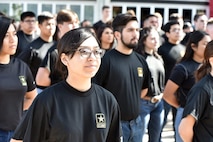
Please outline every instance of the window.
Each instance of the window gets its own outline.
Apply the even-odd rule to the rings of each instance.
[[[3,3],[1,3],[0,6],[0,11],[7,15],[9,15],[9,4]]]
[[[12,4],[12,8],[13,12],[12,18],[18,21],[20,18],[20,16],[23,10],[23,5],[21,4],[14,4],[16,3]]]
[[[184,21],[189,22],[191,22],[192,16],[192,10],[190,9],[183,9],[183,17]]]
[[[52,12],[52,5],[50,4],[42,4],[42,11],[47,11]]]
[[[142,7],[141,10],[141,15],[142,19],[139,21],[142,21],[140,26],[143,27],[143,22],[146,17],[150,14],[150,8],[146,8]]]
[[[28,4],[27,6],[27,10],[30,11],[35,12],[33,13],[37,14],[37,4]]]
[[[81,19],[80,15],[81,17],[80,9],[80,5],[72,5],[71,4],[70,9],[76,13],[77,13],[77,14],[79,18],[79,20]]]
[[[94,9],[94,7],[92,6],[85,6],[84,15],[84,19],[86,19],[90,21],[92,24],[93,22],[94,18],[93,20],[94,15],[93,17]]]
[[[60,10],[65,9],[66,9],[66,5],[56,5],[56,12],[57,14]]]
[[[122,13],[122,7],[115,7],[117,6],[113,7],[113,18],[117,16],[118,14]]]

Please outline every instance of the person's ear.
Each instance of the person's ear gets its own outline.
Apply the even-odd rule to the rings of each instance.
[[[60,58],[62,63],[66,66],[68,65],[68,56],[64,53],[62,53]]]
[[[193,51],[197,50],[197,46],[193,43],[191,43],[191,47]]]
[[[114,37],[117,39],[119,39],[121,34],[120,32],[116,31],[114,33]]]

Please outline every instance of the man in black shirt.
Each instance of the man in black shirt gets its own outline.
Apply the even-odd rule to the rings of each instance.
[[[115,38],[117,39],[117,46],[113,49],[107,52],[103,58],[101,66],[97,74],[94,79],[95,82],[108,90],[113,93],[117,100],[121,110],[121,115],[123,135],[123,142],[142,142],[142,122],[140,116],[140,98],[142,94],[146,94],[148,90],[149,81],[150,73],[147,64],[145,60],[142,56],[132,50],[137,46],[139,37],[139,27],[138,22],[136,17],[129,14],[119,14],[113,21],[112,26],[113,26]]]
[[[97,32],[100,27],[104,25],[111,20],[111,12],[110,7],[105,5],[105,6],[102,7],[102,19],[93,24],[93,27],[96,32]]]
[[[25,50],[26,50],[28,44],[32,42],[34,39],[38,37],[38,35],[36,35],[36,16],[33,12],[29,11],[28,11],[21,13],[20,22],[20,29],[17,33],[18,39],[18,44],[15,56],[18,56],[19,54]]]

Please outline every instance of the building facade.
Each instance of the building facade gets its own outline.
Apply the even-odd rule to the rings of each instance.
[[[183,15],[184,20],[187,21],[193,22],[193,16],[198,12],[205,12],[210,17],[210,5],[212,0],[154,0],[9,0],[11,1],[0,0],[0,10],[8,15],[13,17],[18,20],[20,13],[24,11],[30,10],[36,13],[37,15],[43,11],[49,11],[55,14],[60,10],[65,8],[74,10],[78,14],[81,22],[85,19],[89,20],[93,23],[97,21],[101,18],[101,9],[103,5],[109,5],[112,9],[112,17],[116,16],[119,13],[124,13],[130,9],[134,10],[138,19],[139,19],[140,24],[145,16],[151,13],[157,12],[161,13],[164,19],[164,23],[168,21],[169,15],[174,12]]]

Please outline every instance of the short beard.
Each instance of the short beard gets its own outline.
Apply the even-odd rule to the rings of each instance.
[[[123,44],[124,45],[128,48],[130,49],[134,49],[137,48],[138,44],[138,43],[133,44],[129,43],[130,44],[125,43],[123,39],[123,35],[121,38],[121,41]]]

